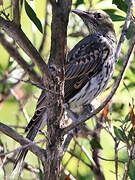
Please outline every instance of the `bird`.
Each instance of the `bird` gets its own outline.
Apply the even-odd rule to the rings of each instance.
[[[78,10],[80,9],[76,9],[71,11],[81,18],[88,29],[88,35],[78,42],[68,54],[66,60],[65,67],[64,90],[64,103],[68,105],[68,109],[69,109],[78,116],[84,111],[84,106],[89,104],[99,95],[104,91],[108,83],[112,78],[113,73],[115,69],[116,62],[114,58],[117,42],[116,36],[114,28],[112,21],[108,15],[104,11],[100,10],[93,9],[88,11]],[[29,134],[25,137],[33,141],[37,134],[39,130],[43,128],[46,124],[47,118],[45,96],[45,90],[43,90],[38,100],[35,113],[25,130]],[[28,148],[24,148],[26,149],[21,150],[16,161],[14,168],[14,172],[22,167],[23,162],[26,155],[28,151]]]

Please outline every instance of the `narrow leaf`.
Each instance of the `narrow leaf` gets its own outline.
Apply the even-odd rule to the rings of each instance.
[[[123,11],[126,12],[127,12],[128,6],[129,1],[127,0],[114,0],[111,2],[117,6],[117,8],[118,8]]]
[[[2,140],[0,138],[0,153],[4,153],[4,146]]]
[[[125,142],[126,138],[126,136],[124,132],[120,129],[114,126],[114,132],[117,138],[121,141]]]
[[[123,84],[125,88],[128,92],[129,94],[129,90],[125,82],[124,81],[123,79]]]
[[[112,9],[104,9],[105,12],[109,15],[113,22],[114,21],[125,21],[125,17],[118,15],[114,14],[115,10],[113,13]]]
[[[134,131],[132,127],[129,132],[128,137],[131,141],[133,141],[134,133]]]
[[[113,22],[114,21],[125,21],[125,17],[119,15],[111,14],[110,15],[110,16]]]
[[[39,169],[39,179],[42,180],[44,179],[44,177],[43,173],[41,169]]]
[[[129,113],[128,113],[125,118],[124,122],[126,123],[130,121],[130,117]]]
[[[34,11],[31,7],[27,2],[26,0],[25,1],[25,10],[28,16],[38,29],[42,34],[43,32],[42,25],[39,19]]]

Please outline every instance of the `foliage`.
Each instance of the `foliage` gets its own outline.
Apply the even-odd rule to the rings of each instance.
[[[28,16],[36,26],[39,30],[42,34],[43,32],[42,25],[39,19],[36,14],[31,7],[27,2],[26,0],[24,1],[25,7],[25,9]]]

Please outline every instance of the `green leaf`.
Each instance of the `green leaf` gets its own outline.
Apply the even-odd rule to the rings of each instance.
[[[112,9],[103,9],[110,17],[112,20],[113,21],[124,21],[125,19],[125,17],[118,15],[114,14],[116,10]]]
[[[133,139],[133,138],[135,134],[133,128],[134,127],[132,127],[129,132],[128,137],[131,141],[132,143]]]
[[[125,118],[125,122],[127,122],[131,121],[130,116],[130,114],[128,113]]]
[[[112,20],[113,21],[125,21],[125,17],[111,13],[112,12],[108,12],[108,10],[104,10],[110,17]]]
[[[114,132],[117,138],[121,141],[125,142],[126,138],[126,136],[124,132],[120,129],[114,126]]]
[[[111,16],[112,21],[125,21],[125,17],[118,15],[113,14],[109,14],[110,18]]]
[[[39,179],[42,180],[43,180],[44,175],[43,174],[42,170],[40,168],[39,170]]]
[[[135,166],[134,161],[131,161],[129,166],[128,175],[130,180],[134,180],[135,178],[134,169],[135,171]]]
[[[93,138],[90,142],[91,147],[95,149],[103,149],[99,142],[98,142],[96,138]]]
[[[2,140],[0,138],[0,153],[4,153],[4,146]]]
[[[25,10],[28,16],[38,29],[42,34],[43,32],[42,25],[39,19],[36,14],[27,2],[26,0],[24,1],[25,3]]]
[[[127,12],[129,1],[127,0],[114,0],[111,2],[117,6],[117,8],[118,8],[123,11],[126,12]]]

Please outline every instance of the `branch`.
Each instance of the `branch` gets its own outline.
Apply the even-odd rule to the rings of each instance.
[[[128,158],[127,162],[125,162],[125,170],[124,174],[122,178],[122,180],[127,180],[129,173],[130,168],[130,164],[133,159],[134,153],[135,144],[134,141],[132,142],[131,147],[128,140],[126,143],[127,148],[127,152]]]
[[[33,63],[37,65],[43,75],[45,74],[47,79],[50,79],[50,73],[46,64],[36,49],[32,44],[30,41],[24,33],[21,28],[18,28],[18,27],[14,22],[8,21],[3,18],[0,15],[0,27],[2,27],[5,32],[14,40],[18,43],[18,44],[31,59],[33,62]]]
[[[116,180],[119,180],[118,167],[118,147],[119,143],[115,137],[115,168]]]
[[[102,159],[100,160],[108,161],[115,162],[115,159],[107,159],[102,157],[98,155],[98,158]],[[123,163],[124,165],[125,162],[121,160],[118,160],[119,163]]]
[[[62,150],[61,159],[61,161],[63,157],[66,152],[71,141],[73,137],[74,133],[72,133],[72,130],[67,136],[65,140],[62,148],[64,148]]]
[[[129,7],[128,7],[126,19],[122,30],[122,34],[119,41],[116,51],[115,55],[115,59],[117,62],[117,60],[120,55],[121,50],[123,42],[124,42],[128,28],[130,24],[130,20],[132,19],[133,10],[134,4],[134,0],[130,0]]]
[[[51,33],[52,31],[51,38],[51,44],[50,59],[49,57],[50,63],[52,63],[56,64],[60,67],[64,67],[65,60],[66,54],[65,50],[66,48],[67,26],[68,22],[69,14],[71,7],[72,1],[70,0],[62,0],[64,1],[59,0],[57,3],[53,0],[50,0],[52,4],[52,16]]]
[[[2,132],[16,141],[20,144],[23,145],[28,145],[29,143],[33,143],[32,142],[26,138],[25,138],[14,130],[8,126],[0,122],[0,131]],[[35,155],[39,157],[39,158],[42,162],[45,161],[46,161],[45,156],[46,151],[41,148],[38,146],[34,144],[34,145],[32,144],[32,145],[28,147],[30,151],[34,153]]]
[[[93,166],[89,164],[80,157],[75,154],[71,151],[66,151],[72,156],[73,156],[81,161],[83,162],[81,163],[83,163],[87,166],[92,170],[93,168]]]
[[[63,147],[61,148],[63,148],[61,156],[61,160],[62,159],[67,150],[69,145],[71,141],[75,134],[76,136],[76,133],[77,133],[77,136],[86,138],[88,135],[93,136],[93,134],[96,132],[93,131],[89,128],[88,128],[86,124],[84,125],[83,125],[79,131],[80,132],[77,132],[76,131],[76,129],[71,130],[68,134],[63,144]]]
[[[0,42],[2,45],[7,51],[10,55],[10,56],[14,58],[14,60],[16,60],[19,65],[23,68],[25,72],[27,72],[32,79],[40,83],[42,83],[41,79],[40,77],[32,67],[32,66],[27,63],[19,53],[15,47],[14,49],[14,46],[10,43],[8,42],[4,36],[4,34],[0,32]]]
[[[27,164],[25,161],[24,164],[23,168],[29,171],[38,175],[40,171],[38,168],[32,167],[34,166]],[[7,160],[4,164],[6,165],[8,162],[12,162],[13,164],[17,161],[15,159],[11,157],[7,157]]]
[[[101,152],[101,149],[96,147],[95,146],[91,144],[92,152],[92,157],[96,165],[97,166],[93,166],[93,172],[95,179],[96,180],[105,180],[104,174],[102,169],[101,160],[98,156]],[[104,119],[100,118],[100,123],[98,123],[99,121],[96,122],[96,126],[94,128],[93,138],[100,144],[100,140],[102,127],[103,120]]]
[[[101,105],[91,113],[86,115],[86,114],[81,115],[78,121],[79,122],[73,122],[72,124],[65,128],[64,129],[62,133],[63,133],[63,135],[68,133],[71,130],[79,125],[80,125],[101,111],[107,104],[112,98],[116,92],[122,79],[124,73],[126,69],[130,56],[131,55],[134,48],[135,42],[135,35],[134,35],[131,42],[128,52],[125,58],[121,69],[119,73],[118,77],[117,77],[111,92],[108,96],[105,101],[103,101]],[[121,36],[120,41],[119,41],[115,56],[115,61],[117,61],[116,57],[117,58],[119,57],[122,44],[125,39],[125,34],[129,26],[129,23],[126,22],[129,21],[129,16],[131,20],[133,8],[133,0],[131,0],[131,2],[128,9],[127,16],[123,29],[124,29]],[[122,38],[122,42],[121,40]]]
[[[60,125],[60,120],[63,113],[63,107],[60,105],[63,103],[64,85],[63,80],[64,82],[64,65],[66,57],[66,51],[65,53],[66,45],[67,28],[69,12],[71,8],[72,1],[70,0],[58,0],[57,3],[53,0],[51,0],[52,6],[52,14],[51,35],[51,48],[49,60],[49,64],[52,65],[53,71],[56,74],[53,74],[54,79],[54,83],[50,84],[50,89],[54,91],[54,94],[50,93],[51,92],[46,92],[46,102],[49,103],[50,107],[51,108],[47,108],[47,134],[48,136],[46,145],[47,157],[47,163],[45,167],[43,163],[43,166],[45,179],[48,180],[60,179],[61,173],[60,174],[60,169],[62,146],[62,141]],[[60,96],[57,96],[55,92],[61,93],[60,94]]]
[[[19,28],[20,24],[20,10],[19,5],[20,1],[18,0],[12,0],[13,10],[13,18],[14,24],[15,22],[17,26],[18,25]]]
[[[29,147],[39,143],[43,143],[45,141],[43,140],[39,140],[41,141],[33,142],[31,140],[31,142],[25,145],[23,145],[17,148],[10,151],[4,152],[5,153],[0,153],[0,157],[6,156],[6,155],[17,152],[21,150]]]
[[[85,155],[88,159],[89,161],[90,163],[91,161],[92,166],[91,164],[92,168],[92,169],[94,168],[92,167],[97,168],[97,166],[94,161],[92,157],[91,155],[90,157],[90,155],[84,146],[80,144],[78,140],[75,138],[74,139],[75,143],[79,146],[81,150]]]

